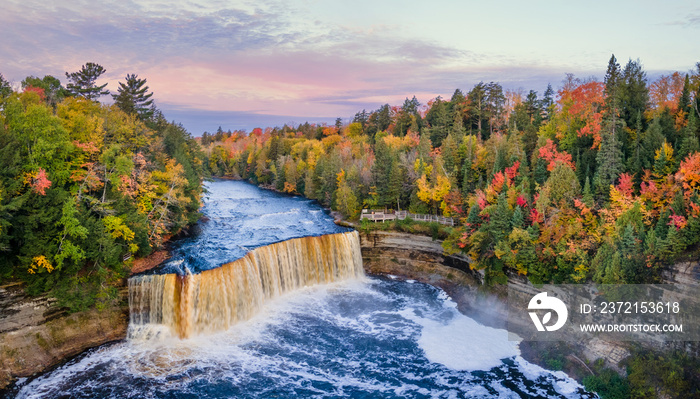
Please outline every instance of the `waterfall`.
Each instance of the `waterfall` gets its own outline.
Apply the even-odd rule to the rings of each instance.
[[[141,337],[151,331],[150,327],[166,326],[173,335],[183,338],[202,333],[224,330],[239,321],[249,319],[270,299],[290,291],[306,286],[333,282],[364,275],[358,232],[352,232],[297,238],[253,249],[241,258],[217,268],[183,276],[172,274],[137,276],[129,279],[130,337]]]

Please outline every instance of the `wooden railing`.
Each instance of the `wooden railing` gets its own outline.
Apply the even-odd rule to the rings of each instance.
[[[360,219],[368,219],[375,222],[379,221],[402,220],[409,218],[416,221],[431,222],[437,222],[444,225],[454,226],[454,219],[451,217],[446,217],[434,215],[418,214],[410,213],[406,211],[380,210],[363,209],[361,214]]]

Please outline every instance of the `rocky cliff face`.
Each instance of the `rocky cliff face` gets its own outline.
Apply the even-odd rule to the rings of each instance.
[[[444,255],[441,241],[433,240],[429,237],[405,233],[386,231],[376,231],[369,234],[360,234],[364,268],[368,273],[384,275],[394,275],[430,284],[442,288],[455,300],[461,312],[484,324],[499,328],[505,328],[507,310],[504,302],[498,298],[505,294],[505,290],[487,292],[483,288],[483,274],[470,268],[468,258],[462,255]]]
[[[360,234],[362,254],[365,270],[371,273],[380,274],[399,274],[405,277],[431,281],[444,279],[448,274],[452,273],[450,279],[457,283],[461,283],[473,285],[481,285],[483,277],[480,273],[469,268],[469,259],[459,254],[447,256],[443,254],[443,249],[439,240],[433,240],[429,237],[402,233],[383,231],[376,231],[369,234]]]
[[[123,339],[126,335],[128,316],[127,291],[122,290],[119,304],[100,311],[94,309],[86,312],[69,314],[54,305],[55,300],[45,296],[31,297],[26,295],[20,284],[0,285],[0,390],[18,378],[30,376],[54,366],[88,349],[111,341]]]
[[[361,242],[364,266],[369,273],[382,274],[393,274],[439,286],[451,295],[463,313],[487,325],[500,328],[505,328],[508,309],[504,297],[506,293],[506,287],[497,287],[487,288],[482,286],[483,279],[480,273],[469,268],[469,261],[466,257],[458,255],[444,256],[440,241],[434,241],[426,237],[397,232],[379,231],[361,235]],[[618,364],[629,355],[628,344],[623,342],[609,342],[596,340],[567,346],[576,362],[583,363],[580,358],[594,361],[601,358],[606,360],[607,365],[622,371]],[[663,272],[664,283],[673,284],[676,290],[694,297],[700,290],[700,261],[685,261],[676,264]],[[511,276],[508,287],[529,296],[539,292],[524,276]],[[644,344],[660,349],[669,348],[682,348],[696,355],[699,346],[680,343],[649,342]],[[521,347],[524,356],[542,349],[543,343],[530,344],[524,343]]]

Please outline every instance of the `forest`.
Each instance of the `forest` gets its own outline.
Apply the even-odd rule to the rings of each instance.
[[[65,74],[69,83],[64,87],[58,78],[29,76],[21,82],[22,89],[15,92],[0,74],[0,282],[23,281],[31,295],[48,292],[58,300],[58,305],[73,311],[110,305],[116,298],[119,282],[130,273],[134,257],[147,255],[170,237],[198,219],[205,163],[199,145],[181,125],[168,122],[154,104],[145,81],[130,73],[120,84],[112,105],[101,104],[99,99],[110,94],[98,81],[105,70],[100,64],[86,63],[80,71]]]
[[[506,283],[508,276],[523,275],[534,283],[659,283],[663,268],[680,259],[696,256],[700,232],[700,62],[687,74],[677,72],[649,79],[639,60],[630,60],[622,67],[613,54],[602,81],[567,74],[557,91],[550,84],[542,95],[533,90],[505,90],[498,82],[478,83],[466,92],[458,88],[448,100],[438,97],[422,105],[414,96],[399,106],[384,105],[375,110],[358,112],[346,123],[339,117],[334,125],[305,124],[243,131],[219,131],[194,139],[182,125],[168,121],[154,103],[145,79],[128,73],[115,94],[96,82],[106,71],[99,64],[87,63],[78,72],[66,73],[67,84],[52,76],[28,76],[15,91],[0,74],[0,283],[23,281],[29,294],[47,293],[71,311],[107,306],[117,298],[119,282],[129,275],[134,258],[146,256],[198,219],[204,180],[209,175],[247,180],[264,187],[313,199],[356,222],[362,209],[392,209],[454,217],[458,224],[439,230],[446,253],[465,252],[484,273],[488,284]],[[661,354],[643,350],[628,359],[626,379],[596,363],[596,375],[584,379],[585,385],[605,398],[670,396],[683,398],[696,393],[698,362],[681,351]],[[547,367],[558,369],[565,360],[556,352]],[[99,101],[111,95],[111,106]]]
[[[96,83],[105,71],[99,64],[87,63],[78,72],[66,73],[66,87],[55,76],[27,77],[15,92],[0,75],[0,263],[0,279],[26,281],[29,293],[50,292],[71,309],[83,309],[115,297],[113,282],[125,276],[134,257],[146,255],[197,219],[204,175],[246,179],[263,186],[317,200],[352,220],[358,218],[361,209],[385,208],[451,216],[459,222],[445,234],[445,251],[467,253],[490,284],[504,283],[511,274],[525,275],[534,283],[639,283],[659,281],[662,268],[680,257],[692,255],[700,236],[700,146],[698,142],[700,110],[700,63],[690,74],[673,73],[649,80],[639,60],[630,60],[622,67],[612,55],[602,82],[568,74],[556,92],[550,84],[541,96],[536,91],[506,90],[498,83],[478,83],[465,93],[458,88],[449,100],[438,97],[425,104],[407,98],[401,106],[384,105],[375,110],[357,112],[347,124],[339,118],[333,126],[308,124],[233,132],[220,129],[195,140],[181,125],[167,121],[153,102],[145,79],[129,73],[113,95]],[[111,95],[111,106],[98,101]]]
[[[673,73],[649,80],[640,60],[630,60],[622,67],[613,54],[601,82],[594,78],[580,79],[568,73],[556,93],[550,84],[541,97],[536,91],[506,90],[498,83],[478,83],[467,92],[457,89],[449,100],[438,97],[423,105],[414,97],[397,106],[384,105],[373,111],[361,110],[346,124],[339,117],[334,126],[306,124],[244,131],[204,133],[200,140],[212,175],[244,179],[288,193],[303,195],[342,213],[347,219],[357,219],[361,209],[398,209],[451,216],[459,221],[443,244],[447,252],[464,252],[472,258],[474,267],[484,271],[488,284],[506,283],[508,274],[526,275],[533,283],[575,283],[589,281],[604,283],[658,283],[662,268],[695,249],[700,238],[700,146],[698,141],[700,110],[700,62],[692,73]]]

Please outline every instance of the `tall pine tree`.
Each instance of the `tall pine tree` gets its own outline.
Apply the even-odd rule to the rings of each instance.
[[[153,101],[151,98],[154,93],[148,93],[149,88],[146,84],[146,79],[139,79],[137,75],[133,74],[127,74],[124,82],[119,82],[118,94],[111,95],[115,99],[115,104],[123,111],[130,114],[136,114],[142,120],[148,120],[153,114]]]
[[[596,159],[598,167],[595,177],[596,190],[601,198],[607,198],[609,191],[610,185],[614,184],[620,173],[624,172],[623,161],[623,156],[620,142],[617,138],[615,132],[615,128],[610,125],[614,124],[613,120],[609,120],[601,131],[601,143]]]
[[[70,95],[77,96],[81,96],[89,100],[97,100],[100,96],[109,94],[109,91],[104,89],[107,85],[106,83],[99,86],[96,83],[97,79],[107,71],[99,64],[89,62],[82,66],[81,71],[70,73],[65,73],[70,83],[68,83],[66,89]]]

